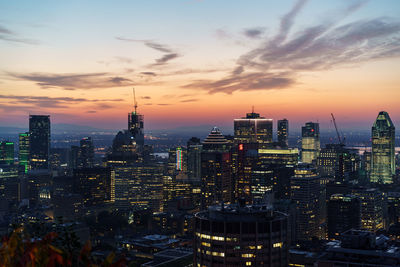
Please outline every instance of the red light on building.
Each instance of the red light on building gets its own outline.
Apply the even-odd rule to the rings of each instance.
[[[242,151],[243,149],[243,144],[239,144],[239,150]]]

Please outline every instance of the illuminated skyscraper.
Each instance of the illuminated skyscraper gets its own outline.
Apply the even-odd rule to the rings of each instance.
[[[302,162],[305,163],[313,163],[314,159],[315,161],[319,155],[320,149],[319,128],[319,123],[308,122],[302,128]]]
[[[202,207],[205,208],[215,203],[219,203],[222,201],[226,203],[232,201],[233,189],[233,184],[231,170],[231,162],[230,147],[228,142],[218,128],[214,127],[209,135],[203,142],[203,149],[201,153],[201,169],[202,191]]]
[[[384,213],[385,213],[384,209],[385,203],[384,195],[376,188],[354,188],[352,194],[358,196],[361,202],[361,228],[364,229],[375,232],[385,227],[385,217]]]
[[[291,198],[294,202],[296,206],[296,240],[310,240],[314,237],[320,237],[320,233],[319,226],[321,222],[321,217],[323,201],[325,201],[322,195],[321,178],[318,174],[316,169],[306,165],[301,165],[294,171],[295,175],[292,177],[290,182],[291,186]]]
[[[29,156],[30,167],[32,170],[39,169],[49,169],[49,162],[50,140],[50,115],[30,115],[29,122],[30,149],[30,158]]]
[[[18,155],[19,165],[24,166],[25,173],[27,173],[29,164],[29,133],[27,132],[25,133],[20,133],[19,136],[19,151]]]
[[[282,119],[284,120],[278,120],[277,127],[277,129],[278,143],[281,145],[279,146],[288,147],[288,137],[289,127],[289,123],[287,119]]]
[[[272,119],[267,119],[263,117],[260,117],[260,114],[252,112],[253,113],[247,113],[246,117],[239,119],[234,119],[234,138],[237,143],[261,143],[263,144],[272,143],[273,122]]]
[[[371,169],[370,181],[376,183],[385,183],[383,184],[393,183],[393,177],[395,173],[395,127],[389,116],[388,112],[381,111],[378,116],[372,127],[372,146]]]
[[[0,164],[10,164],[10,165],[14,163],[14,143],[9,141],[1,141],[0,144]]]

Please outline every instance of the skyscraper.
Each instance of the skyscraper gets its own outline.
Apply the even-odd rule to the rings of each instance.
[[[294,171],[295,175],[292,177],[290,182],[291,186],[291,198],[296,206],[296,240],[310,240],[314,237],[319,237],[320,235],[319,227],[321,220],[321,213],[323,202],[321,191],[321,178],[318,174],[316,169],[306,165],[301,165]]]
[[[0,144],[0,164],[10,164],[10,165],[14,163],[14,143],[9,141],[1,141]]]
[[[75,192],[80,194],[83,198],[83,202],[86,207],[101,205],[115,201],[115,171],[110,168],[97,167],[95,168],[83,168],[74,170],[74,188]]]
[[[283,147],[288,147],[288,137],[289,127],[289,123],[287,119],[281,119],[283,120],[278,120],[277,125],[277,129],[278,143]]]
[[[203,142],[203,149],[201,153],[201,169],[202,191],[202,207],[205,208],[215,203],[225,202],[231,202],[233,193],[233,185],[231,169],[231,159],[229,143],[228,142],[217,127],[214,127],[209,135]]]
[[[383,194],[376,188],[364,188],[354,188],[352,194],[358,196],[361,202],[361,228],[364,229],[375,232],[385,227],[385,219],[384,210],[385,202]]]
[[[376,183],[385,183],[383,184],[393,183],[393,177],[395,173],[395,127],[389,116],[388,112],[381,111],[378,116],[372,127],[372,146],[371,169],[370,181]]]
[[[18,157],[19,165],[24,166],[25,173],[27,173],[29,164],[29,133],[27,132],[25,133],[20,133],[19,136],[19,150]]]
[[[302,128],[302,162],[305,163],[311,163],[315,160],[316,160],[319,154],[320,149],[319,128],[319,123],[307,122]]]
[[[39,169],[49,169],[49,162],[50,140],[50,115],[30,115],[29,120],[29,125],[30,147],[30,158],[29,156],[30,167],[32,170]]]
[[[187,142],[187,166],[188,178],[192,180],[199,181],[200,181],[201,177],[201,156],[202,146],[199,138],[193,137]]]
[[[144,144],[144,130],[143,132],[144,126],[144,116],[136,112],[136,106],[134,111],[128,114],[128,129],[134,138],[136,142],[136,143],[139,147],[143,148]]]
[[[328,204],[328,234],[329,238],[334,239],[338,239],[339,235],[350,229],[361,229],[361,203],[359,198],[353,195],[334,194],[330,198]]]
[[[252,112],[253,113],[247,113],[246,117],[234,120],[234,138],[237,143],[261,143],[263,144],[272,143],[272,131],[273,123],[272,119],[267,119],[263,117],[260,117],[260,114]]]
[[[80,140],[80,144],[79,163],[79,167],[86,168],[88,168],[93,167],[94,163],[94,148],[93,144],[92,139],[91,137],[85,137]]]

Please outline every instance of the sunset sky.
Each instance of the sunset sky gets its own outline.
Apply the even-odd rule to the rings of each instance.
[[[323,127],[330,127],[330,112],[334,113],[342,127],[348,129],[370,129],[379,111],[388,111],[396,126],[400,130],[400,0],[348,1],[235,0],[83,1],[50,1],[0,1],[0,126],[27,126],[29,114],[50,114],[52,123],[69,123],[109,129],[127,127],[127,114],[133,106],[132,87],[135,87],[140,113],[145,114],[145,129],[168,129],[182,126],[203,125],[230,126],[233,119],[245,115],[252,107],[263,116],[277,120],[286,117],[295,128],[307,121],[319,121]]]

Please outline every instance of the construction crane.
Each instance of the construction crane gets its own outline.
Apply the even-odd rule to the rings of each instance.
[[[134,109],[136,115],[137,113],[137,107],[138,107],[135,94],[135,88],[133,88],[134,103]]]
[[[335,118],[332,112],[331,115],[334,125],[337,135],[339,142],[340,145],[344,145],[344,139],[343,137],[343,141],[339,133]]]

